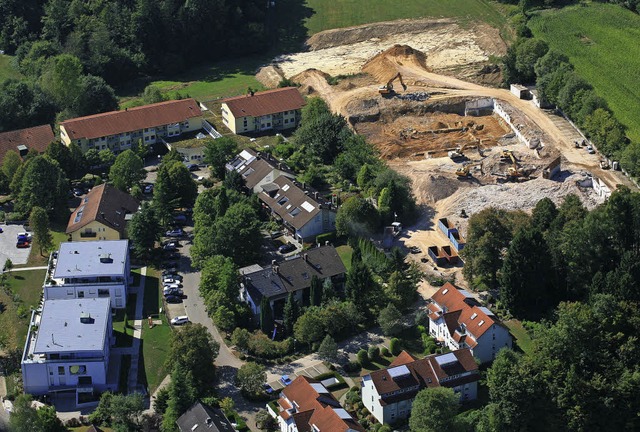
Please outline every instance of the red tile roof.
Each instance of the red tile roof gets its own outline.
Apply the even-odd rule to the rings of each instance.
[[[42,154],[51,142],[56,140],[50,125],[42,125],[34,127],[0,133],[0,163],[2,162],[5,155],[9,150],[14,150],[19,154],[18,146],[24,145],[30,150],[34,150]]]
[[[465,291],[459,289],[450,283],[446,283],[430,298],[442,312],[447,311],[443,315],[446,324],[450,334],[453,336],[456,329],[463,323],[467,332],[471,334],[476,341],[494,324],[500,324],[495,316],[485,313],[486,308],[482,308],[480,304],[475,298],[465,295]],[[430,318],[434,321],[439,318],[438,314],[430,308]],[[471,339],[466,338],[465,342],[471,346]]]
[[[201,110],[198,104],[193,98],[181,100],[168,101],[127,109],[72,119],[60,123],[71,139],[91,139],[171,124],[182,122],[188,119],[202,116]]]
[[[301,109],[305,102],[296,87],[286,87],[254,93],[254,95],[243,95],[222,100],[229,108],[234,117],[237,118],[250,116],[255,117],[287,111]]]
[[[393,367],[403,365],[414,362],[414,361],[418,359],[406,351],[403,350],[389,366],[389,367]]]
[[[315,425],[321,432],[345,432],[351,430],[360,431],[364,432],[364,429],[353,417],[345,415],[341,416],[340,413],[344,410],[339,403],[330,392],[320,392],[315,387],[320,386],[324,388],[318,381],[303,376],[299,376],[288,386],[282,390],[282,394],[296,406],[296,413],[292,414],[299,430],[311,430],[311,425]],[[286,419],[291,415],[285,416],[281,411],[280,415]],[[305,422],[307,429],[304,429],[302,422]],[[281,406],[286,405],[279,402]],[[342,414],[347,414],[346,411]]]
[[[126,213],[133,213],[137,211],[139,204],[137,200],[130,195],[108,184],[102,184],[95,187],[86,195],[82,197],[80,205],[71,214],[66,231],[67,234],[74,232],[84,227],[89,223],[97,220],[104,225],[116,230],[123,236],[126,224],[125,219]]]
[[[388,368],[375,371],[370,373],[370,377],[378,393],[381,397],[381,403],[391,403],[401,400],[411,399],[421,390],[427,387],[454,387],[463,382],[479,381],[478,366],[469,349],[460,349],[447,354],[436,354],[404,364],[409,373],[405,375],[392,377],[388,370],[398,367],[393,365]],[[454,362],[440,365],[437,359],[454,355]],[[457,376],[466,373],[470,374],[453,380],[446,380],[447,378]],[[400,354],[406,359],[409,354],[404,352]]]

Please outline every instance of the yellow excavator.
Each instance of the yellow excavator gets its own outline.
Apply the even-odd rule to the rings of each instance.
[[[520,177],[524,174],[519,170],[519,167],[513,151],[507,149],[503,149],[502,152],[501,157],[505,159],[510,160],[512,164],[508,169],[507,173],[509,177]]]
[[[406,91],[407,87],[405,83],[403,81],[400,72],[398,72],[395,76],[388,81],[385,85],[379,87],[379,93],[382,95],[389,95],[394,93],[394,89],[393,82],[397,79],[399,79],[401,86],[402,84],[402,89]]]

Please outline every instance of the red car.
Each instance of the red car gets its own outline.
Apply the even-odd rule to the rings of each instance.
[[[30,245],[31,244],[27,241],[18,241],[16,245],[17,248],[28,248]]]

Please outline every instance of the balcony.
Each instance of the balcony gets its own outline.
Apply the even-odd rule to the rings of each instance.
[[[80,235],[81,238],[93,238],[97,236],[97,233],[95,232],[81,232]]]

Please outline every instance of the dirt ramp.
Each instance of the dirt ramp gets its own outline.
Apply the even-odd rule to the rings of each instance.
[[[426,60],[426,54],[407,45],[395,45],[390,48],[378,54],[365,63],[362,67],[362,71],[371,75],[376,78],[379,82],[386,82],[398,73],[398,66],[409,65],[418,67],[427,71]]]

